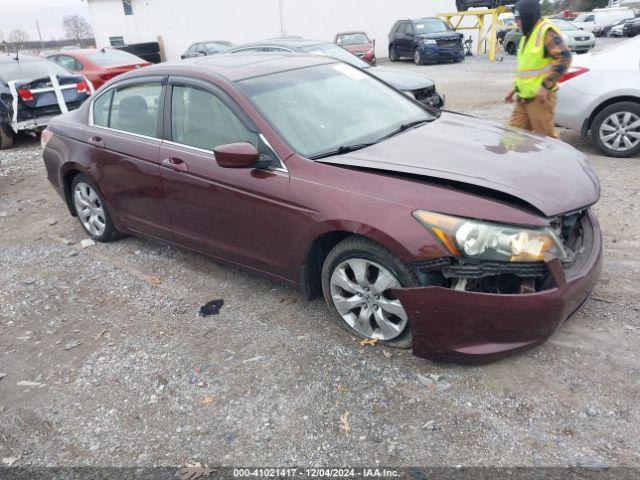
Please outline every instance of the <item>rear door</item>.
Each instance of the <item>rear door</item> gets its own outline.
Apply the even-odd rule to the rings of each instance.
[[[92,103],[86,141],[91,145],[94,169],[93,174],[113,210],[126,227],[136,232],[163,239],[172,240],[169,218],[163,195],[158,157],[163,127],[162,116],[166,77],[146,77],[121,83],[100,94]]]
[[[290,257],[286,244],[291,235],[290,209],[286,207],[289,197],[289,174],[240,108],[220,89],[206,82],[185,78],[172,78],[167,92],[165,134],[160,156],[163,187],[176,241],[192,248],[238,263],[283,276],[289,273]],[[274,168],[262,170],[247,168],[242,169],[222,168],[217,164],[213,151],[217,146],[237,142],[249,142],[274,160]]]

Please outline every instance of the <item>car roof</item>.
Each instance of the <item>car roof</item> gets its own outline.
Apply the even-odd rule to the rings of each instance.
[[[148,75],[170,74],[179,75],[198,73],[203,73],[224,78],[232,82],[265,75],[326,64],[339,63],[339,61],[329,57],[304,54],[252,53],[251,54],[225,55],[216,55],[192,58],[178,61],[153,65],[125,75],[130,78]]]
[[[365,34],[366,36],[366,32],[364,31],[357,31],[353,30],[355,31],[350,31],[338,32],[336,35],[336,36],[341,35],[360,34]]]
[[[301,37],[293,36],[289,36],[287,37],[280,37],[247,43],[235,46],[234,50],[245,48],[261,46],[279,46],[293,50],[304,47],[332,43],[330,42],[305,39]]]

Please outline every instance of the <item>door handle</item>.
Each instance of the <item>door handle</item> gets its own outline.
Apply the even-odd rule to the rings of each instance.
[[[97,136],[93,136],[88,139],[88,143],[89,143],[98,148],[105,148],[105,144],[103,139],[102,138]]]
[[[173,157],[169,157],[171,158],[166,158],[161,161],[162,165],[177,171],[185,172],[189,171],[187,164],[181,159]]]

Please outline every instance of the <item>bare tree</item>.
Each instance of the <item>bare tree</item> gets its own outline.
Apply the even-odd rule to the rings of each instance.
[[[67,39],[77,40],[79,44],[83,39],[92,38],[92,30],[90,24],[81,16],[76,14],[74,15],[68,15],[63,17],[63,27]]]
[[[12,43],[18,45],[20,45],[28,41],[29,37],[28,33],[22,29],[17,29],[10,32],[7,39],[8,43]]]

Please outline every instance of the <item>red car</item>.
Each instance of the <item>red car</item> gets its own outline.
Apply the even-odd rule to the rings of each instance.
[[[87,79],[91,81],[96,90],[109,80],[125,72],[150,65],[152,64],[138,57],[127,52],[113,49],[78,49],[58,52],[46,57],[71,71],[84,75]]]
[[[375,46],[375,40],[370,40],[365,32],[343,32],[336,35],[334,42],[337,45],[343,48],[372,65],[376,65]]]
[[[50,182],[86,231],[95,241],[112,241],[122,234],[140,235],[185,247],[299,287],[309,299],[324,295],[337,323],[354,335],[398,347],[412,347],[415,355],[454,361],[481,361],[540,344],[581,307],[597,281],[602,257],[602,237],[591,206],[599,200],[599,182],[584,155],[564,143],[468,116],[431,109],[357,68],[325,56],[264,53],[210,56],[157,65],[117,77],[76,111],[55,118],[43,135],[43,156]]]

